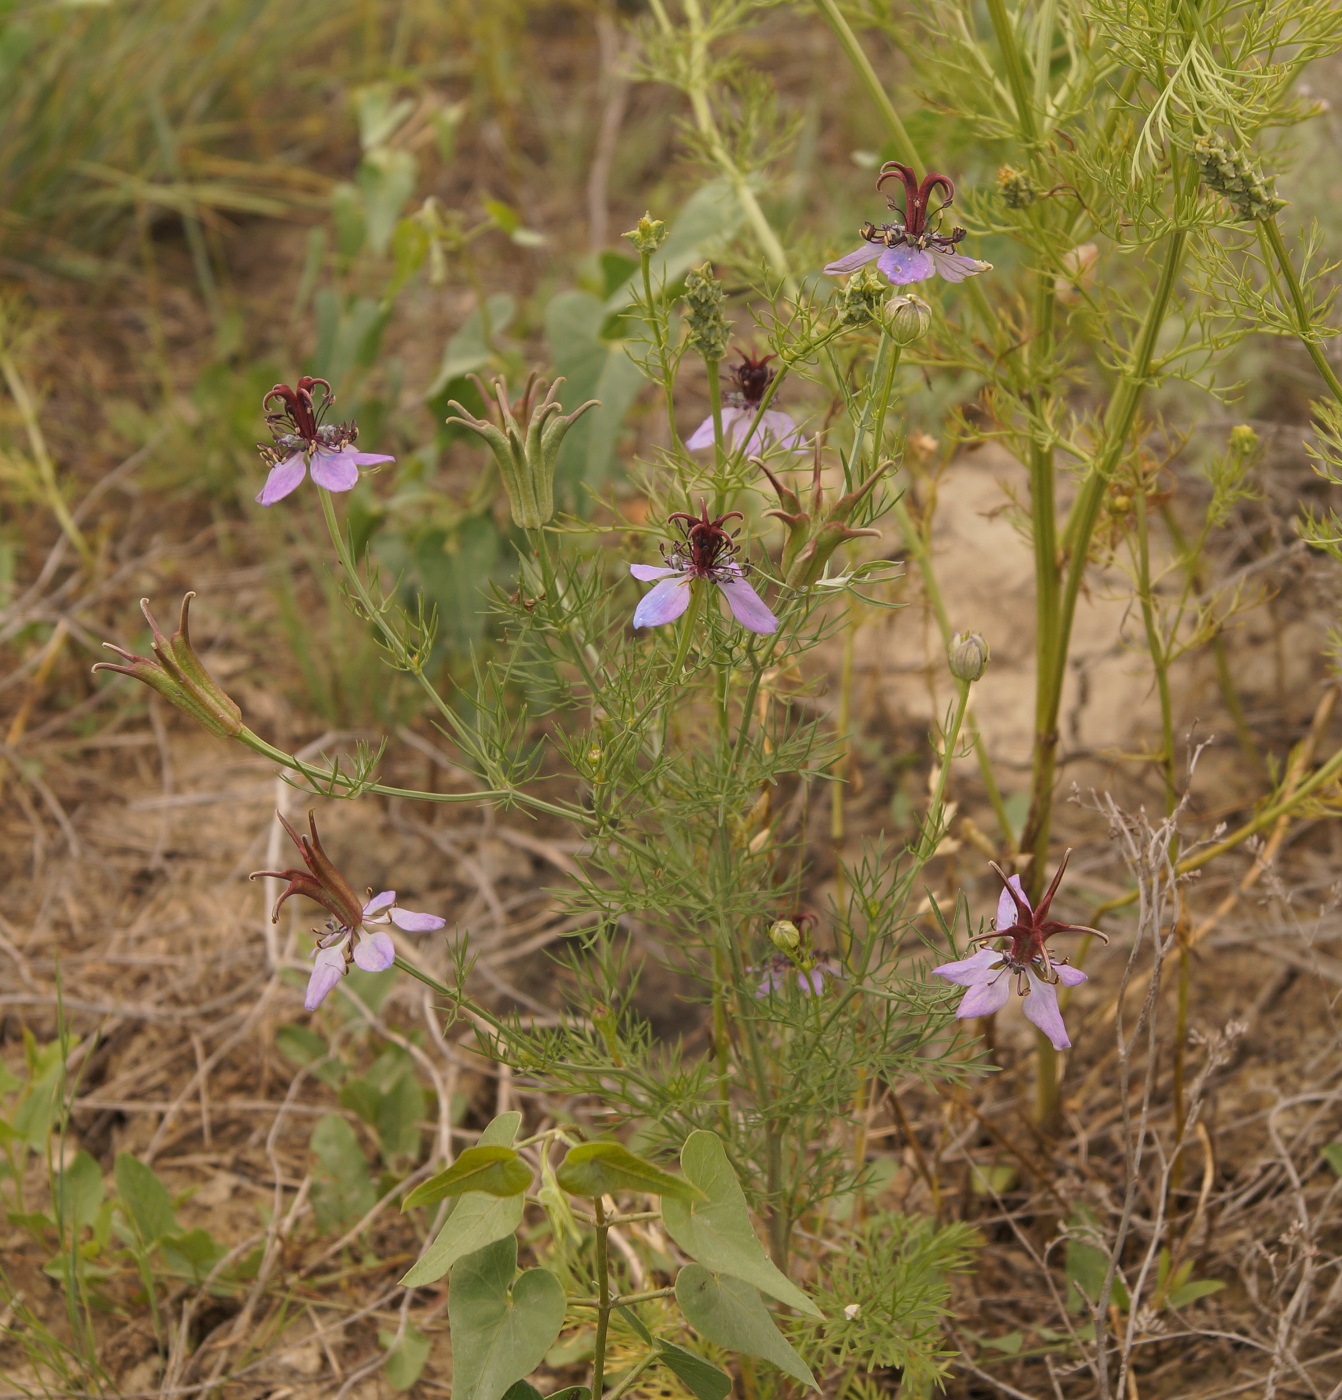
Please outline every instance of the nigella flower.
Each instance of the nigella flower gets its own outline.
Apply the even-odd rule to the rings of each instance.
[[[713,519],[708,518],[706,502],[701,501],[701,518],[681,511],[669,515],[681,531],[682,540],[675,542],[668,555],[666,545],[662,546],[664,566],[630,564],[630,572],[641,581],[660,580],[640,601],[633,617],[633,627],[657,626],[672,622],[687,610],[694,580],[711,580],[722,591],[734,616],[745,628],[762,635],[776,632],[779,622],[746,580],[745,571],[733,556],[737,550],[735,535],[722,527],[731,518],[744,518],[737,510]]]
[[[750,429],[765,394],[777,372],[767,366],[773,354],[756,358],[740,350],[741,362],[730,370],[731,388],[727,394],[721,413],[723,437],[728,446],[736,449]],[[772,442],[790,452],[804,451],[802,436],[790,414],[774,409],[767,409],[745,443],[745,455],[762,454]],[[686,441],[685,446],[692,451],[711,449],[714,445],[714,421],[711,414]]]
[[[819,995],[823,993],[826,981],[842,976],[838,965],[831,957],[813,960],[808,967],[799,966],[792,958],[783,953],[772,954],[760,967],[753,969],[764,974],[757,986],[755,997],[761,999],[784,990],[794,977],[802,996]]]
[[[895,285],[905,285],[923,280],[936,273],[952,283],[991,269],[991,265],[954,251],[967,231],[955,226],[948,235],[929,227],[929,218],[935,218],[939,224],[941,212],[953,202],[954,185],[947,176],[929,172],[919,185],[911,168],[893,160],[883,165],[877,183],[878,191],[887,180],[899,176],[906,196],[902,209],[887,195],[888,207],[901,213],[900,221],[877,226],[866,222],[859,231],[865,245],[823,268],[826,274],[838,275],[854,272],[867,263],[876,260],[877,268]],[[928,204],[939,189],[946,198],[929,214]]]
[[[271,877],[288,881],[272,909],[272,922],[277,922],[282,905],[292,895],[303,895],[327,909],[329,916],[319,937],[305,1000],[306,1009],[315,1010],[354,964],[369,972],[389,969],[397,955],[390,934],[367,926],[392,924],[406,931],[421,932],[438,930],[446,924],[441,917],[397,908],[395,891],[384,891],[363,901],[325,853],[318,836],[313,813],[309,812],[310,837],[299,834],[281,813],[277,816],[303,857],[306,870],[254,871],[249,878]]]
[[[1014,975],[1025,1015],[1060,1050],[1071,1046],[1058,1004],[1056,985],[1074,986],[1086,980],[1086,974],[1052,957],[1046,941],[1057,932],[1079,932],[1093,935],[1107,942],[1107,936],[1093,928],[1050,920],[1047,915],[1070,856],[1070,849],[1064,855],[1050,886],[1037,907],[1032,907],[1024,892],[1019,875],[1008,878],[995,863],[992,867],[1003,883],[993,931],[975,937],[971,942],[990,942],[1002,937],[1011,940],[1007,948],[984,948],[965,959],[936,967],[932,973],[967,989],[956,1012],[958,1019],[992,1015],[1006,1004]]]
[[[274,504],[296,489],[310,470],[314,483],[332,492],[348,491],[358,482],[359,468],[395,461],[392,456],[356,451],[358,429],[355,423],[324,424],[322,420],[334,400],[329,383],[323,379],[303,376],[295,389],[286,384],[276,384],[265,396],[262,407],[273,438],[273,445],[258,445],[264,463],[271,469],[256,502],[266,507]],[[320,404],[315,403],[313,391],[319,384],[324,391]],[[270,401],[278,400],[283,407],[269,411]]]

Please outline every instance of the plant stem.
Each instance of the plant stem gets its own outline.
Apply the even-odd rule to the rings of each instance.
[[[1285,281],[1295,318],[1295,332],[1336,400],[1342,404],[1342,384],[1323,352],[1320,339],[1313,327],[1307,301],[1275,217],[1271,216],[1257,222],[1260,242],[1276,262]]]
[[[919,872],[934,855],[944,835],[942,824],[950,770],[968,705],[970,682],[957,679],[958,694],[952,721],[945,734],[940,768],[923,827],[914,851],[914,864],[907,878],[910,885]]]
[[[599,1302],[594,1351],[591,1393],[594,1400],[599,1400],[603,1393],[606,1348],[611,1308],[611,1301],[607,1246],[608,1226],[601,1197],[597,1196],[594,1200],[597,1281]]]
[[[859,78],[886,125],[900,160],[916,168],[921,168],[921,162],[914,144],[859,42],[835,0],[814,0],[816,8],[834,32]]]

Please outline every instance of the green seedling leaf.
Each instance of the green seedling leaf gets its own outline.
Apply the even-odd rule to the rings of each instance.
[[[1065,1272],[1068,1280],[1067,1307],[1069,1312],[1080,1312],[1098,1297],[1103,1287],[1109,1264],[1108,1251],[1082,1238],[1074,1236],[1068,1238],[1065,1253]],[[1111,1302],[1126,1312],[1130,1305],[1129,1295],[1121,1277],[1115,1274],[1111,1292]],[[1094,1223],[1088,1212],[1082,1211],[1073,1214],[1069,1223],[1075,1229]]]
[[[403,1286],[412,1287],[434,1282],[445,1274],[460,1260],[512,1235],[521,1222],[525,1205],[524,1195],[493,1197],[481,1192],[461,1197],[435,1240],[401,1280]],[[481,1134],[478,1147],[510,1146],[521,1124],[521,1114],[514,1111],[497,1116]]]
[[[198,1283],[205,1278],[213,1267],[227,1252],[226,1247],[215,1240],[209,1232],[201,1227],[188,1231],[169,1234],[161,1241],[161,1250],[164,1261],[172,1269]]]
[[[1203,1297],[1211,1295],[1222,1290],[1225,1286],[1224,1282],[1213,1280],[1195,1280],[1181,1286],[1172,1293],[1169,1300],[1171,1307],[1180,1308],[1188,1305]]]
[[[628,1151],[622,1144],[614,1142],[591,1142],[578,1144],[570,1150],[556,1172],[557,1183],[571,1195],[591,1199],[618,1191],[638,1191],[690,1201],[707,1199],[701,1191],[685,1179],[673,1175]]]
[[[682,1149],[681,1160],[685,1176],[707,1199],[690,1204],[669,1196],[663,1202],[663,1219],[669,1234],[691,1258],[710,1269],[749,1282],[766,1294],[817,1319],[823,1314],[809,1297],[776,1268],[763,1249],[751,1221],[743,1192],[718,1136],[702,1129],[689,1135]]]
[[[475,1145],[463,1151],[452,1166],[417,1187],[404,1201],[403,1209],[470,1192],[483,1192],[496,1197],[513,1196],[526,1191],[532,1180],[531,1170],[512,1147]]]
[[[319,1120],[311,1137],[310,1146],[316,1160],[313,1172],[312,1198],[315,1217],[320,1229],[327,1231],[339,1229],[352,1224],[372,1209],[377,1199],[364,1151],[352,1126],[341,1116],[329,1113]]]
[[[691,1264],[682,1269],[676,1280],[675,1294],[682,1311],[696,1331],[708,1341],[732,1351],[763,1357],[780,1370],[814,1389],[819,1389],[810,1370],[800,1356],[779,1331],[763,1302],[758,1290],[740,1279],[715,1275],[699,1264]]]
[[[366,153],[358,168],[356,179],[363,198],[367,243],[373,253],[380,257],[386,253],[402,210],[414,191],[417,178],[417,161],[410,152],[392,148],[376,148]]]
[[[122,1153],[116,1157],[114,1172],[118,1193],[140,1240],[145,1246],[151,1246],[176,1230],[175,1215],[169,1193],[152,1169],[130,1154]]]
[[[411,1389],[420,1377],[431,1350],[431,1339],[408,1321],[405,1328],[398,1340],[395,1334],[384,1330],[379,1332],[379,1343],[388,1350],[384,1371],[389,1386],[393,1391],[402,1392]]]
[[[503,1400],[544,1400],[540,1392],[526,1380],[516,1382],[505,1392]]]
[[[74,1232],[93,1227],[105,1195],[102,1173],[95,1160],[86,1151],[80,1150],[67,1168],[58,1174],[56,1181],[57,1214],[66,1222],[68,1228]]]
[[[340,1063],[330,1058],[330,1048],[325,1038],[307,1026],[291,1025],[281,1028],[276,1034],[276,1047],[295,1065],[311,1069],[314,1076],[329,1087],[338,1089],[345,1075],[345,1069]]]
[[[732,1390],[732,1377],[696,1354],[658,1337],[655,1343],[660,1359],[699,1400],[725,1400]]]
[[[510,1236],[460,1261],[452,1271],[449,1293],[449,1315],[453,1365],[452,1390],[455,1400],[501,1400],[510,1387],[538,1366],[562,1329],[566,1299],[561,1281],[546,1269],[534,1268],[517,1275],[517,1240]]]
[[[1326,1145],[1322,1150],[1323,1158],[1336,1175],[1342,1177],[1342,1142],[1333,1142]]]

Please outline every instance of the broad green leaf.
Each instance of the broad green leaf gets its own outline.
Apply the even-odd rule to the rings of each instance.
[[[560,392],[565,412],[571,412],[589,399],[597,399],[601,406],[588,412],[566,433],[557,461],[556,480],[571,498],[582,483],[595,487],[606,478],[624,420],[644,380],[640,371],[626,353],[623,339],[604,335],[609,313],[601,299],[579,290],[557,294],[547,305],[545,317],[546,338],[557,374],[566,378]]]
[[[356,179],[363,197],[367,244],[378,258],[387,252],[394,230],[403,208],[414,192],[417,176],[417,161],[410,152],[393,148],[376,148],[366,153],[358,168]]]
[[[718,1136],[702,1129],[689,1135],[682,1149],[681,1160],[686,1178],[703,1192],[707,1200],[690,1205],[670,1196],[663,1201],[663,1219],[669,1234],[690,1257],[714,1271],[745,1280],[772,1297],[816,1318],[823,1316],[812,1300],[776,1268],[763,1249],[751,1221],[743,1192]]]
[[[114,1172],[118,1193],[133,1222],[140,1240],[146,1245],[152,1245],[176,1229],[175,1215],[169,1193],[152,1169],[130,1154],[121,1152],[116,1158]]]
[[[479,1192],[460,1198],[435,1240],[401,1280],[403,1286],[412,1287],[436,1281],[463,1258],[513,1234],[521,1222],[525,1205],[524,1196],[492,1197]],[[478,1146],[510,1146],[521,1124],[521,1114],[516,1111],[498,1115],[481,1134]]]
[[[515,1381],[525,1378],[542,1360],[561,1330],[565,1312],[565,1294],[560,1280],[546,1269],[534,1268],[516,1275],[517,1241],[511,1235],[460,1261],[452,1271],[448,1306],[453,1363],[452,1392],[455,1400],[500,1400]]]
[[[189,1231],[169,1234],[161,1241],[161,1250],[165,1263],[172,1269],[200,1283],[227,1252],[226,1246],[216,1241],[207,1230],[198,1227]]]
[[[352,1126],[341,1115],[329,1114],[322,1117],[313,1130],[310,1145],[316,1160],[313,1172],[312,1197],[314,1212],[319,1228],[325,1231],[337,1230],[352,1224],[372,1209],[377,1199],[364,1151]]]
[[[1336,1175],[1342,1177],[1342,1142],[1331,1142],[1323,1147],[1322,1154],[1326,1162]]]
[[[732,1377],[696,1354],[658,1337],[656,1345],[661,1360],[699,1400],[725,1400],[732,1390]]]
[[[400,1392],[411,1389],[420,1377],[431,1350],[431,1339],[409,1321],[398,1341],[394,1332],[379,1331],[379,1341],[388,1351],[384,1371],[389,1386],[393,1391]]]
[[[697,1332],[707,1340],[730,1351],[763,1357],[782,1371],[814,1389],[819,1389],[809,1368],[778,1329],[763,1302],[758,1290],[740,1279],[715,1275],[700,1264],[689,1264],[682,1269],[675,1283],[676,1299],[686,1317]]]
[[[477,1145],[463,1150],[452,1166],[418,1186],[404,1201],[403,1209],[470,1192],[484,1192],[497,1197],[513,1196],[525,1192],[532,1179],[531,1170],[513,1148],[504,1146]]]
[[[704,1200],[703,1193],[683,1178],[674,1176],[632,1153],[618,1142],[590,1142],[576,1145],[568,1153],[556,1172],[557,1183],[572,1195],[590,1199],[618,1191],[638,1191],[690,1200]]]
[[[1218,1292],[1225,1287],[1224,1282],[1213,1280],[1196,1280],[1187,1283],[1174,1290],[1169,1299],[1170,1306],[1177,1308],[1184,1307],[1201,1298]]]
[[[503,1400],[543,1400],[542,1393],[524,1379],[516,1382],[505,1392]]]
[[[105,1194],[102,1172],[90,1154],[80,1149],[68,1168],[59,1173],[56,1179],[56,1199],[58,1203],[58,1213],[74,1232],[93,1225]]]
[[[1069,1312],[1080,1312],[1096,1300],[1102,1291],[1110,1260],[1108,1251],[1079,1234],[1068,1236],[1065,1251],[1065,1272],[1068,1282],[1066,1305]],[[1129,1295],[1121,1277],[1115,1274],[1110,1295],[1110,1301],[1126,1313],[1130,1305]],[[1094,1216],[1089,1210],[1082,1208],[1073,1213],[1068,1224],[1077,1231],[1094,1226]]]
[[[509,325],[516,311],[515,298],[501,292],[486,299],[483,317],[479,308],[467,319],[447,344],[442,362],[433,382],[423,394],[426,399],[434,397],[452,380],[483,369],[491,358],[491,340]]]
[[[377,1133],[384,1160],[390,1162],[399,1159],[414,1161],[419,1158],[421,1143],[421,1124],[426,1114],[425,1094],[414,1071],[407,1065],[378,1100],[373,1124]]]

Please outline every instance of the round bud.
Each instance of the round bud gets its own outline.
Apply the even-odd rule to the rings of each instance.
[[[989,660],[989,647],[983,635],[973,632],[961,632],[952,637],[948,651],[948,665],[953,676],[960,681],[975,682],[984,674]]]
[[[886,329],[894,343],[901,348],[910,346],[925,336],[931,325],[931,307],[915,294],[897,294],[887,301],[882,313]]]
[[[801,940],[800,932],[794,923],[789,920],[778,920],[771,925],[769,931],[770,940],[779,951],[785,953],[792,953],[800,946]]]

